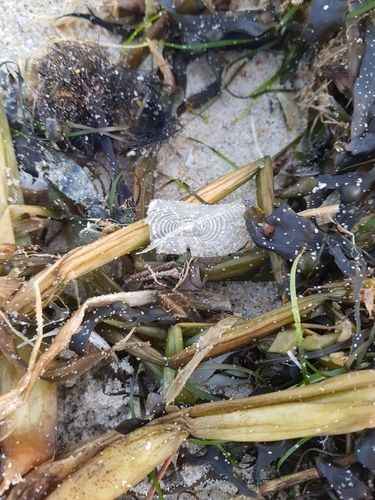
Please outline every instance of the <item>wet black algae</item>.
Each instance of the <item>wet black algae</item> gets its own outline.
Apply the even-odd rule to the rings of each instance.
[[[35,105],[35,116],[42,124],[48,125],[48,118],[54,118],[60,121],[62,130],[67,133],[73,129],[75,124],[94,128],[119,127],[119,131],[111,131],[119,151],[142,150],[159,145],[176,131],[176,121],[172,119],[172,101],[167,89],[158,79],[151,74],[146,75],[125,69],[118,65],[111,64],[105,51],[95,44],[84,44],[73,41],[60,41],[49,46],[45,55],[34,64],[33,71],[37,79]],[[100,139],[100,134],[88,133],[74,137],[69,137],[68,141],[75,147],[84,151],[89,155],[93,153]]]

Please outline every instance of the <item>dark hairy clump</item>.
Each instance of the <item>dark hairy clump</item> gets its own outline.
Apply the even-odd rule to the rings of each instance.
[[[116,140],[116,152],[135,150],[141,151],[158,146],[176,131],[176,122],[172,113],[172,101],[169,89],[151,74],[146,75],[130,71],[111,63],[105,51],[96,44],[65,40],[56,42],[48,46],[45,54],[34,63],[32,70],[36,83],[34,109],[36,119],[47,128],[46,133],[54,134],[54,130],[49,130],[49,125],[56,120],[60,123],[62,133],[66,134],[74,130],[82,130],[82,126],[93,128],[117,127],[117,130],[110,129],[110,137]],[[98,147],[102,134],[96,134],[89,130],[87,134],[79,135],[67,139],[69,145],[81,150],[87,154],[93,154]]]

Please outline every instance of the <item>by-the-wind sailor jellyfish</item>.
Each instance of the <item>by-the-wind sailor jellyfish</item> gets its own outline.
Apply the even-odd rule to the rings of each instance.
[[[147,252],[155,248],[161,253],[185,254],[189,251],[192,257],[215,257],[224,256],[237,251],[246,245],[249,238],[243,216],[246,207],[240,203],[235,203],[215,205],[203,205],[191,204],[179,201],[154,200],[150,203],[146,221],[150,226],[150,236],[151,244],[142,252]]]

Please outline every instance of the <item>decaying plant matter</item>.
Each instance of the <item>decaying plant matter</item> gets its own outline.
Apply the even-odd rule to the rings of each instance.
[[[254,498],[298,484],[300,496],[308,496],[311,488],[343,498],[368,498],[374,486],[375,457],[374,280],[374,103],[373,88],[375,5],[372,1],[267,2],[255,10],[238,11],[231,5],[160,1],[156,12],[145,2],[147,22],[134,20],[134,27],[98,17],[92,10],[70,14],[125,36],[122,57],[114,63],[100,45],[68,39],[53,41],[32,61],[27,81],[4,72],[0,76],[4,97],[0,103],[0,389],[0,437],[2,453],[0,492],[8,498],[59,499],[81,498],[114,499],[130,490],[160,465],[159,483],[171,462],[203,463],[216,461],[211,445],[238,460],[249,446],[258,447],[254,481],[258,483],[260,470],[270,464],[269,455],[280,459],[283,477],[265,484],[245,485],[219,457],[217,463],[242,494]],[[249,59],[260,50],[284,49],[286,56],[278,72],[247,98],[277,89],[289,128],[300,128],[295,140],[274,158],[264,157],[193,191],[184,181],[168,178],[190,192],[181,202],[152,201],[156,151],[179,129],[175,109],[197,107],[227,89],[241,70],[240,64],[224,85],[221,47],[241,46]],[[113,429],[61,451],[57,442],[57,385],[73,381],[100,363],[119,366],[126,355],[134,371],[130,385],[131,399],[140,398],[139,411]],[[285,304],[249,320],[232,314],[229,299],[204,290],[208,280],[274,279]],[[215,80],[202,92],[186,98],[186,67],[192,56],[204,52]],[[219,374],[231,382],[245,376],[255,381],[262,393],[224,400],[207,383]],[[258,204],[245,210],[241,203],[211,207],[255,176]],[[298,109],[288,96],[298,64],[312,76],[298,96],[305,121],[298,121],[290,110]],[[45,230],[55,224],[55,236],[63,233],[70,250],[50,253]],[[147,54],[150,46],[165,82],[156,74],[134,71]],[[187,440],[209,446],[203,458],[180,448]],[[124,168],[134,171],[134,185],[124,178]],[[142,371],[153,376],[153,385],[138,374]],[[155,47],[165,42],[164,54]],[[102,149],[107,160],[97,160]],[[139,394],[133,392],[138,378]],[[156,255],[155,248],[168,256]]]

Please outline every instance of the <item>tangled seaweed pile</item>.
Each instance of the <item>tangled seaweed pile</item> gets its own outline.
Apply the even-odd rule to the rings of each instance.
[[[260,498],[285,490],[291,497],[361,499],[373,496],[375,466],[374,323],[375,195],[374,86],[375,2],[364,0],[311,1],[302,3],[263,2],[257,9],[240,11],[231,3],[205,4],[161,1],[154,12],[124,16],[124,23],[100,18],[92,10],[72,13],[63,20],[82,19],[123,36],[125,53],[115,64],[98,44],[72,40],[54,41],[34,59],[27,76],[3,64],[0,83],[5,110],[1,106],[0,285],[1,289],[0,334],[2,479],[0,489],[6,498],[63,499],[82,497],[114,499],[131,490],[150,473],[159,497],[163,499],[162,486],[181,491],[172,481],[186,465],[212,464],[214,475],[225,475],[243,497]],[[243,99],[277,91],[293,141],[273,158],[265,157],[220,178],[196,191],[180,180],[169,178],[190,193],[182,202],[154,201],[153,181],[157,150],[179,131],[177,113],[211,104],[238,77],[245,63],[261,51],[284,50],[284,61],[273,77]],[[86,440],[60,450],[57,441],[57,384],[69,384],[99,365],[112,378],[113,365],[128,397],[131,416]],[[207,291],[209,281],[246,280],[274,280],[285,304],[250,320],[232,314],[230,300]],[[186,68],[190,61],[204,52],[214,79],[205,90],[186,97]],[[243,211],[241,202],[209,208],[255,176],[258,204]],[[218,387],[223,384],[248,383],[248,397],[228,399]],[[235,64],[224,69],[222,48],[243,50]],[[136,69],[151,51],[159,70],[153,74]],[[261,471],[276,460],[280,478],[261,482]],[[255,455],[252,474],[237,477]],[[309,76],[302,86],[295,76],[303,72]],[[134,175],[133,188],[125,179],[130,170]],[[59,251],[59,245],[69,245],[70,251]],[[194,495],[192,486],[185,494]]]

